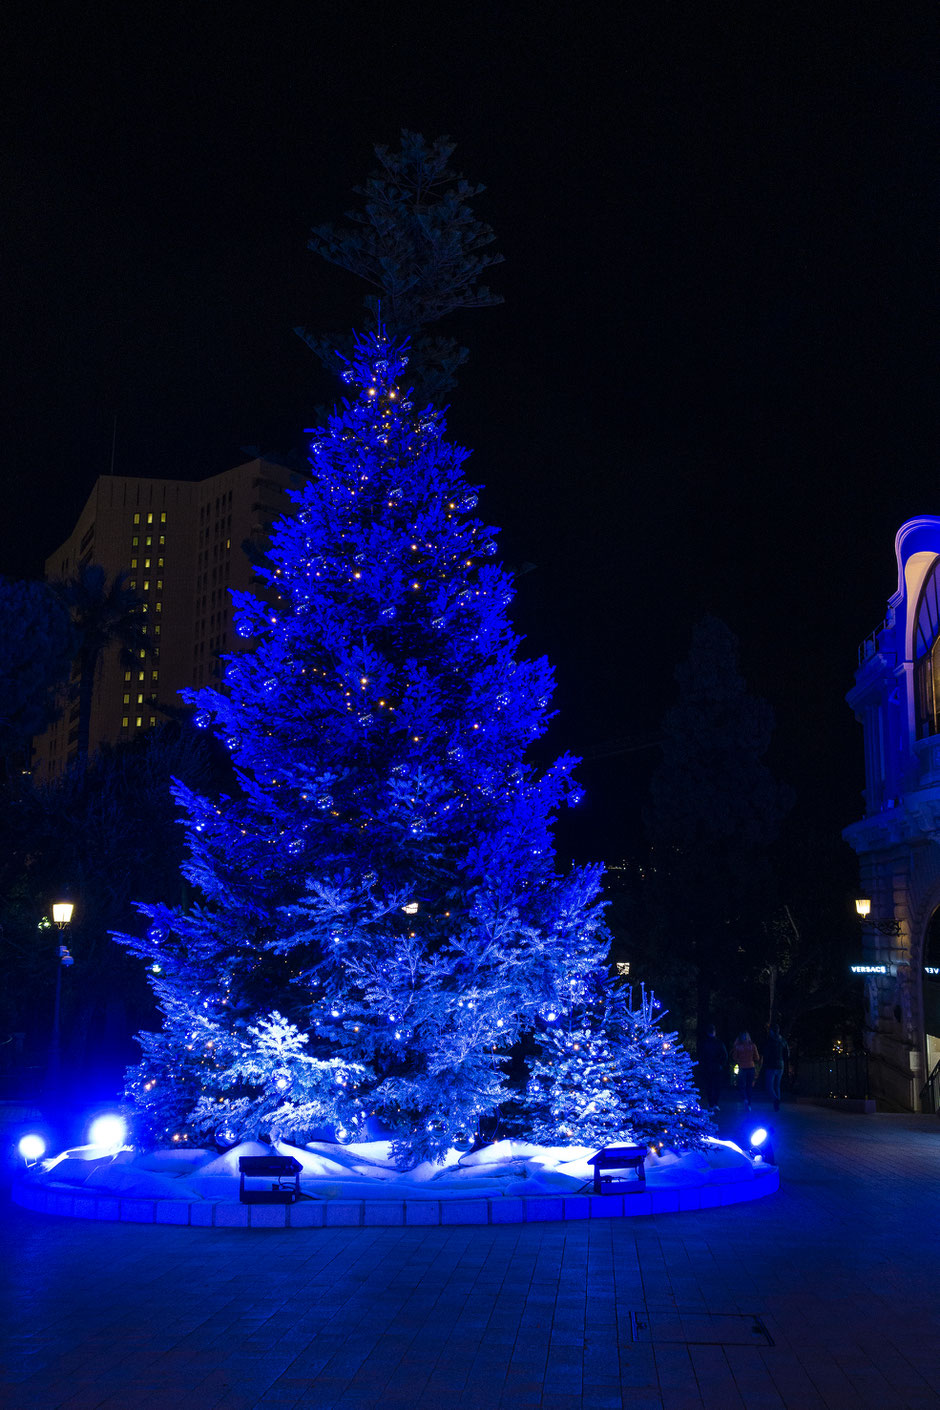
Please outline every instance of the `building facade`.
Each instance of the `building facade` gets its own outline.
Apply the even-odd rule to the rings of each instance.
[[[219,656],[240,646],[233,632],[231,590],[253,587],[253,564],[243,545],[247,542],[262,546],[271,520],[290,507],[286,489],[301,485],[300,473],[270,460],[256,459],[200,482],[108,476],[98,479],[68,539],[46,560],[45,575],[48,580],[68,579],[89,562],[101,565],[110,577],[124,570],[143,604],[151,650],[129,666],[116,648],[105,654],[98,667],[92,703],[89,746],[92,753],[103,744],[132,739],[158,722],[161,705],[180,705],[179,690],[208,683],[216,676]],[[65,768],[78,749],[78,700],[34,744],[34,767],[39,777],[51,778]]]
[[[870,901],[870,912],[863,924],[863,949],[859,958],[866,990],[866,1034],[873,1092],[908,1110],[937,1110],[940,1079],[940,517],[921,517],[906,522],[897,534],[898,587],[888,602],[885,622],[860,646],[855,685],[846,698],[863,727],[865,762],[864,816],[843,832],[859,859],[861,896]]]

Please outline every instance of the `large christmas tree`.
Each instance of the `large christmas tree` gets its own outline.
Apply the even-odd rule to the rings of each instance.
[[[526,756],[546,727],[554,678],[545,660],[523,661],[508,616],[513,578],[496,561],[495,533],[476,517],[477,492],[463,476],[467,451],[446,442],[441,413],[414,410],[399,382],[408,359],[379,333],[359,341],[344,380],[359,391],[312,437],[310,481],[297,494],[296,509],[273,526],[262,596],[237,595],[237,626],[247,648],[227,658],[223,687],[189,693],[197,724],[215,731],[230,751],[238,788],[217,800],[177,787],[191,852],[184,871],[200,899],[187,911],[142,904],[150,925],[144,937],[118,937],[146,959],[164,1020],[161,1033],[140,1035],[144,1058],[128,1079],[147,1136],[158,1141],[259,1136],[307,1138],[326,1125],[360,1134],[368,1116],[387,1124],[406,1158],[434,1156],[474,1134],[480,1116],[501,1101],[506,1057],[524,1030],[562,1010],[579,978],[601,966],[607,945],[597,867],[558,872],[551,836],[554,812],[580,798],[569,756],[540,771]]]

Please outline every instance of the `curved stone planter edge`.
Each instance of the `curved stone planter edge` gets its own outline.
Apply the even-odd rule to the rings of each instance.
[[[692,1211],[754,1201],[779,1190],[779,1169],[769,1166],[755,1174],[753,1180],[710,1184],[695,1188],[648,1190],[644,1193],[563,1195],[443,1200],[304,1200],[292,1205],[248,1205],[237,1202],[135,1199],[50,1189],[22,1178],[14,1181],[10,1193],[16,1205],[38,1212],[83,1219],[197,1227],[232,1228],[319,1228],[348,1227],[490,1225],[614,1218]]]

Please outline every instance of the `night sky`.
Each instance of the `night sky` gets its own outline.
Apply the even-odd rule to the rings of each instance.
[[[489,281],[507,302],[446,324],[473,352],[452,403],[451,435],[475,449],[470,468],[508,563],[537,565],[520,581],[515,616],[530,651],[549,654],[560,681],[552,743],[576,752],[655,733],[696,618],[714,611],[740,635],[745,675],[778,713],[773,767],[796,787],[806,824],[838,832],[860,809],[861,734],[842,698],[852,682],[858,642],[877,625],[896,582],[893,535],[907,516],[940,512],[937,440],[938,14],[934,6],[394,6],[322,4],[259,6],[54,7],[9,21],[3,43],[2,246],[5,531],[0,571],[31,576],[69,531],[97,475],[109,472],[116,415],[115,473],[202,478],[241,462],[245,445],[286,453],[335,389],[292,327],[347,328],[357,321],[359,286],[305,250],[310,225],[342,217],[379,141],[394,145],[402,126],[457,140],[456,166],[489,188],[478,204],[506,258]],[[584,764],[588,797],[565,842],[576,854],[614,857],[633,841],[651,750]]]

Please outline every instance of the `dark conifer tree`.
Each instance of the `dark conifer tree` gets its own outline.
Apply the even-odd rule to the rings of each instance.
[[[30,736],[41,733],[52,720],[64,700],[70,665],[75,646],[75,635],[68,612],[47,584],[41,582],[0,579],[0,769],[24,769],[28,764]]]
[[[647,821],[654,852],[650,903],[667,946],[687,964],[695,985],[698,1033],[706,1032],[713,994],[741,994],[744,984],[764,963],[765,922],[774,907],[774,880],[768,852],[792,803],[791,790],[777,782],[764,760],[771,741],[774,721],[769,703],[749,693],[738,666],[738,643],[727,624],[709,616],[696,626],[689,654],[676,670],[679,695],[663,722],[662,760],[653,777]]]
[[[502,298],[479,281],[486,270],[504,258],[492,249],[495,237],[490,227],[475,215],[472,203],[486,188],[471,183],[449,166],[456,145],[446,136],[429,143],[421,134],[403,130],[398,152],[380,144],[374,148],[379,165],[355,192],[362,200],[362,208],[348,212],[349,225],[323,224],[313,229],[308,247],[331,263],[350,272],[367,286],[363,303],[374,328],[380,320],[391,343],[411,340],[409,379],[418,402],[441,402],[469,354],[453,337],[430,331],[450,314],[502,303]],[[336,373],[353,346],[350,334],[322,335],[296,329],[329,370]]]

